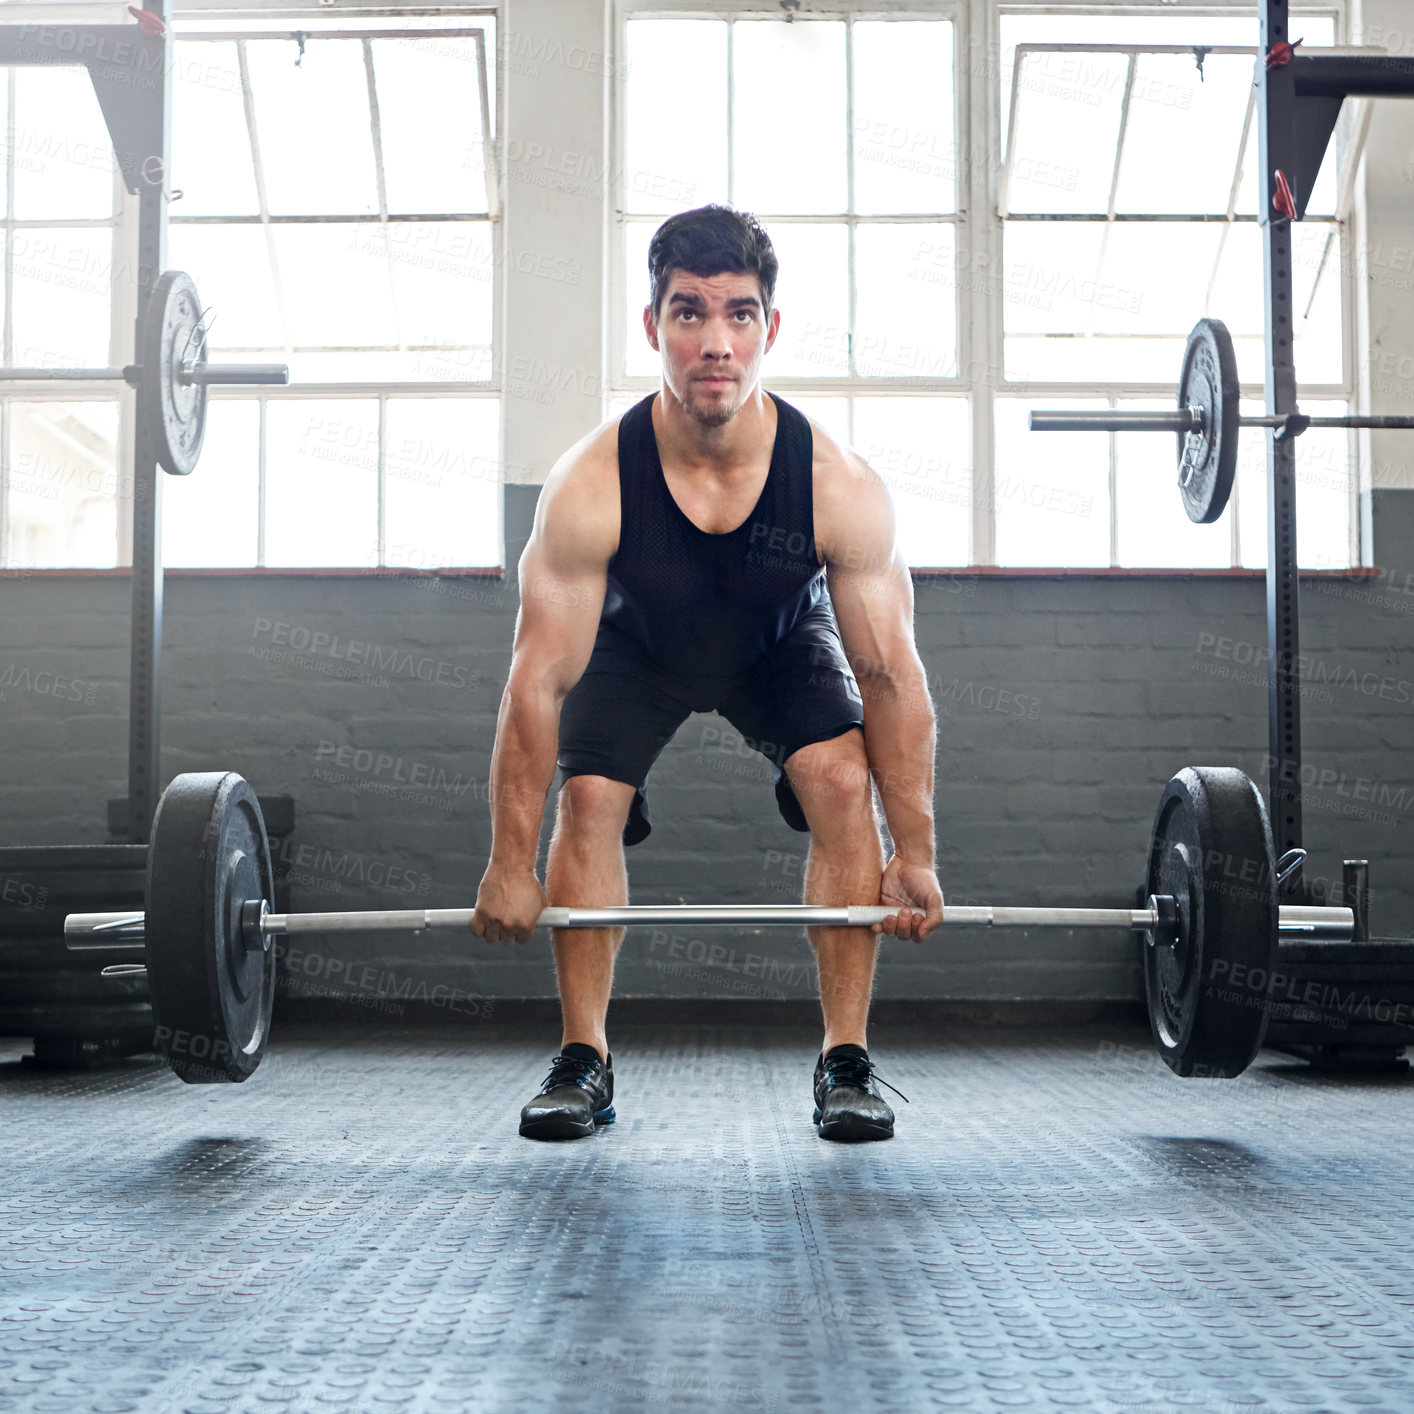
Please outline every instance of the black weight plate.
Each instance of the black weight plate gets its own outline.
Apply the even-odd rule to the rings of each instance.
[[[1178,436],[1179,484],[1185,511],[1194,523],[1211,523],[1220,517],[1230,498],[1237,460],[1241,393],[1231,335],[1221,320],[1203,319],[1196,324],[1188,339],[1179,385],[1178,404],[1181,411],[1195,405],[1204,409],[1205,430],[1191,438],[1184,434]]]
[[[1187,768],[1167,784],[1156,813],[1147,876],[1148,893],[1174,895],[1178,908],[1178,940],[1174,947],[1145,945],[1145,981],[1151,1027],[1162,1059],[1179,1075],[1229,1078],[1240,1074],[1259,1052],[1269,1016],[1267,999],[1279,936],[1273,841],[1265,804],[1254,782],[1239,770],[1221,767]]]
[[[273,878],[265,830],[255,793],[238,774],[217,772],[178,775],[160,798],[149,848],[145,931],[149,983],[159,1048],[179,1076],[188,1083],[240,1082],[258,1067],[269,1028],[275,981],[275,957],[269,946],[247,946],[240,927],[241,908],[248,899],[273,899]]]
[[[184,384],[178,379],[184,362],[206,363],[204,335],[198,333],[202,310],[194,282],[182,271],[168,270],[157,279],[150,297],[144,322],[139,361],[143,370],[138,396],[159,463],[172,475],[187,475],[195,468],[203,445],[207,407],[207,390],[204,385]]]

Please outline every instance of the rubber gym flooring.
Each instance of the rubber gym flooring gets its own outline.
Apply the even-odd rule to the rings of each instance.
[[[1141,1030],[1112,1026],[1063,1032],[874,1028],[871,1051],[882,1074],[906,1093],[893,1142],[850,1147],[819,1141],[810,1122],[814,1028],[686,1025],[620,1026],[614,1033],[618,1121],[591,1140],[549,1146],[519,1139],[515,1123],[559,1038],[553,1027],[490,1019],[457,1029],[391,1030],[379,1023],[286,1027],[246,1086],[188,1087],[149,1059],[89,1073],[41,1073],[19,1065],[20,1043],[0,1043],[3,1180],[0,1226],[0,1411],[245,1413],[249,1411],[1074,1410],[1121,1414],[1407,1414],[1414,1406],[1414,1078],[1325,1076],[1268,1051],[1235,1082],[1179,1081],[1160,1066]]]

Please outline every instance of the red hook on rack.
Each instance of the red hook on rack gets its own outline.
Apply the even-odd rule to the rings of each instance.
[[[166,33],[167,26],[160,16],[153,12],[141,9],[133,5],[128,5],[128,11],[137,21],[143,33],[151,37],[160,37]]]

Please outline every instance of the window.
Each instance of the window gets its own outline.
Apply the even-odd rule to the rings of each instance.
[[[843,15],[786,22],[745,16],[719,19],[626,18],[623,35],[627,80],[623,87],[621,199],[624,261],[615,407],[637,400],[653,387],[658,364],[642,333],[648,241],[666,214],[716,199],[753,211],[769,229],[781,263],[776,299],[782,330],[766,364],[766,384],[866,454],[896,495],[907,551],[914,565],[965,565],[970,554],[971,478],[969,406],[960,377],[956,279],[959,215],[952,22],[945,18],[858,19]],[[691,54],[693,100],[681,101],[681,63]]]
[[[992,38],[954,39],[954,21],[937,10],[860,20],[824,0],[790,23],[734,14],[710,19],[627,13],[622,32],[628,77],[620,111],[623,286],[615,407],[651,389],[657,365],[640,332],[648,237],[665,214],[717,198],[757,212],[781,254],[781,336],[766,362],[766,383],[859,448],[894,491],[909,563],[920,568],[967,564],[1194,567],[1265,564],[1264,435],[1245,435],[1233,509],[1215,526],[1192,526],[1177,502],[1172,438],[1137,434],[1030,434],[1025,423],[1032,407],[1164,407],[1172,403],[1188,331],[1205,314],[1223,319],[1234,336],[1245,397],[1260,399],[1264,353],[1252,73],[1257,35],[1251,14],[989,12]],[[1348,262],[1343,255],[1358,124],[1344,115],[1297,236],[1300,327],[1296,353],[1304,407],[1326,411],[1354,400]],[[1350,564],[1354,532],[1354,438],[1337,432],[1298,443],[1303,564]],[[1296,31],[1313,47],[1337,42],[1331,12],[1300,14]],[[692,55],[692,104],[679,95],[681,55]],[[956,52],[998,55],[1000,63],[955,64]],[[988,109],[994,114],[1001,145],[988,158]]]
[[[433,567],[498,564],[500,553],[499,433],[493,329],[497,187],[491,155],[490,17],[466,27],[421,30],[317,30],[304,36],[200,33],[178,42],[173,121],[174,180],[184,191],[171,219],[170,261],[190,272],[215,312],[210,339],[212,360],[289,363],[292,388],[214,397],[202,466],[186,483],[166,486],[168,563]],[[199,531],[202,524],[224,526],[218,547]]]
[[[367,30],[310,21],[304,33],[224,32],[196,18],[183,24],[175,49],[169,265],[190,272],[206,305],[211,361],[288,363],[291,387],[212,390],[202,462],[191,477],[164,479],[165,560],[169,565],[415,567],[498,565],[500,550],[499,380],[494,322],[499,191],[494,160],[493,13],[465,11],[466,22],[377,21]],[[1,72],[15,157],[4,201],[6,362],[109,366],[129,359],[131,316],[114,317],[136,281],[131,261],[113,255],[131,245],[137,206],[116,181],[109,137],[85,71],[69,68]],[[131,505],[118,504],[118,472],[133,434],[114,385],[84,384],[3,404],[3,552],[8,563],[116,565]]]

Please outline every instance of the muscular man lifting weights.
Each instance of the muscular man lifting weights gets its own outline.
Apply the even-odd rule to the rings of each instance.
[[[624,849],[651,832],[645,785],[652,764],[689,712],[718,711],[774,764],[778,808],[788,824],[811,835],[803,901],[823,905],[899,905],[877,933],[923,938],[942,920],[943,898],[934,867],[933,794],[934,716],[913,638],[911,579],[897,548],[892,503],[877,474],[789,404],[760,388],[761,365],[781,326],[773,298],[778,263],[767,234],[751,216],[713,205],[669,218],[652,238],[645,333],[662,360],[661,389],[569,449],[548,476],[520,567],[521,607],[491,765],[493,844],[471,928],[490,942],[526,942],[544,906],[602,906],[628,902]],[[532,1138],[581,1138],[615,1117],[606,1014],[622,929],[558,929],[552,937],[563,1016],[562,1047],[540,1092],[522,1111],[520,1133]],[[814,1077],[815,1119],[822,1137],[855,1141],[891,1137],[895,1115],[879,1094],[865,1045],[878,940],[864,930],[811,928],[817,963],[825,1034]],[[563,781],[543,888],[534,870],[543,811],[557,759]],[[876,782],[894,852],[887,862],[872,804]]]

